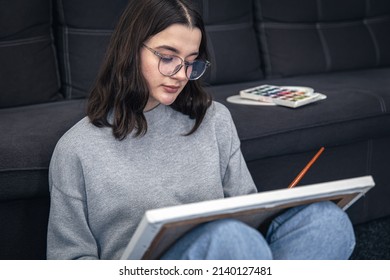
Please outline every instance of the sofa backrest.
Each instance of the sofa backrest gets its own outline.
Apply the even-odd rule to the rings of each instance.
[[[254,27],[253,4],[253,0],[226,0],[222,1],[218,0],[205,0],[192,1],[197,4],[205,23],[208,36],[208,43],[210,58],[212,65],[208,71],[206,77],[206,81],[212,85],[228,83],[232,83],[258,80],[263,78],[262,64],[260,56],[260,49],[256,37],[256,32]]]
[[[390,65],[390,1],[386,0],[204,0],[193,0],[202,14],[206,25],[212,66],[206,73],[204,80],[212,85],[260,80],[264,78],[288,76]],[[64,99],[86,98],[94,81],[116,22],[127,4],[127,0],[108,1],[104,0],[16,0],[0,2],[0,108],[40,103]]]
[[[120,15],[127,4],[127,0],[117,0],[113,1],[101,0],[55,0],[56,33],[59,63],[60,71],[62,79],[62,86],[61,91],[66,99],[82,98],[86,97],[95,79],[107,45],[116,23]]]
[[[355,69],[390,65],[390,1],[385,0],[255,0],[256,26],[258,30],[265,70],[267,76],[276,77],[351,69]]]
[[[60,85],[53,35],[51,30],[52,18],[52,0],[14,0],[12,1],[0,1],[0,108],[11,107],[57,100],[61,97],[58,93]]]

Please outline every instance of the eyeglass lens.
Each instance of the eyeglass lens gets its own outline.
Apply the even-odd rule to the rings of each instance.
[[[181,58],[174,56],[164,56],[163,58],[162,56],[159,65],[159,69],[162,74],[167,76],[171,76],[177,73],[184,65],[184,64]],[[186,69],[186,74],[187,78],[191,80],[195,80],[201,77],[205,71],[207,66],[206,62],[196,60],[192,62],[185,65]]]

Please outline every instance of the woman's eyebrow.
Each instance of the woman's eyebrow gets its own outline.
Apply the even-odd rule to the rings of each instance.
[[[174,53],[179,55],[180,54],[179,50],[178,50],[175,48],[171,46],[166,45],[162,45],[155,48],[159,50],[163,49]],[[185,57],[187,57],[197,55],[200,53],[198,52],[194,52],[192,53]]]
[[[179,52],[176,48],[166,45],[162,45],[155,48],[161,50],[159,49],[163,49],[166,50],[171,51],[178,54]]]

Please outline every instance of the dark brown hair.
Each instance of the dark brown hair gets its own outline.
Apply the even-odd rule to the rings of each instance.
[[[98,127],[111,127],[115,138],[122,140],[134,130],[137,137],[145,134],[147,130],[147,123],[143,111],[147,103],[149,96],[147,85],[141,71],[140,51],[142,44],[152,36],[164,30],[173,24],[183,24],[193,28],[199,28],[202,35],[199,51],[199,58],[207,60],[207,48],[205,28],[201,16],[190,4],[183,0],[131,0],[120,18],[112,36],[105,58],[95,84],[91,91],[88,103],[87,114],[91,122]],[[185,135],[190,135],[196,131],[202,122],[207,110],[211,103],[211,98],[202,88],[199,80],[188,82],[171,107],[195,120],[194,127]],[[113,120],[108,120],[109,113],[112,112]]]

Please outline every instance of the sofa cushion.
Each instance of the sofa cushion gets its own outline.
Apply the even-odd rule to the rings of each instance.
[[[0,130],[2,133],[2,138],[0,142],[0,152],[1,156],[0,165],[0,201],[44,196],[48,194],[48,185],[47,172],[52,153],[57,142],[62,135],[74,124],[84,116],[85,106],[83,100],[74,100],[70,101],[64,101],[12,108],[9,108],[0,110]]]
[[[262,79],[263,75],[261,68],[261,64],[260,53],[256,39],[256,34],[254,29],[252,12],[253,6],[252,0],[244,0],[240,1],[232,0],[227,1],[223,1],[223,5],[218,1],[195,1],[199,8],[204,20],[208,37],[208,43],[211,60],[212,65],[206,73],[205,80],[210,84],[214,85],[218,84],[250,81]]]
[[[57,33],[58,54],[63,86],[61,90],[67,99],[82,98],[86,96],[91,86],[94,81],[104,55],[105,50],[116,23],[120,15],[127,4],[126,0],[107,1],[103,0],[87,0],[83,1],[71,0],[56,0],[56,11],[58,20],[57,25]]]
[[[51,0],[38,0],[34,1],[26,0],[16,0],[14,1],[0,1],[0,8],[0,104],[0,108],[47,102],[59,99],[61,97],[58,92],[59,88],[59,78],[55,51],[51,29],[52,17]]]
[[[314,150],[322,146],[336,146],[379,137],[390,136],[390,130],[383,129],[390,126],[390,73],[390,68],[366,70],[310,75],[280,79],[275,79],[254,83],[236,84],[212,87],[210,90],[216,100],[221,102],[228,106],[236,125],[242,144],[242,150],[247,161],[286,154],[290,154]],[[232,104],[226,101],[227,97],[238,94],[239,90],[265,83],[279,85],[309,86],[326,95],[328,99],[294,109],[278,106],[257,106]]]
[[[390,55],[388,51],[390,47],[390,1],[342,0],[324,0],[320,1],[304,0],[299,1],[281,0],[256,0],[256,17],[258,30],[262,48],[263,59],[266,63],[266,72],[268,76],[278,77],[312,73],[327,72],[338,70],[357,69],[390,65]]]

